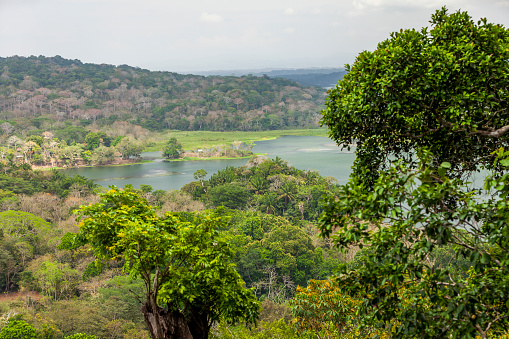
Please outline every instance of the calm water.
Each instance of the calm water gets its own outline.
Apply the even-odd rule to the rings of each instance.
[[[142,184],[150,185],[155,189],[167,190],[180,188],[184,185],[194,180],[193,175],[196,170],[203,169],[207,171],[207,179],[214,173],[228,166],[236,167],[245,165],[249,159],[169,162],[162,161],[160,152],[143,153],[144,158],[155,158],[153,163],[114,167],[101,167],[85,168],[62,170],[67,174],[72,176],[78,174],[94,180],[98,184],[104,186],[114,185],[121,187],[131,183],[136,189]],[[284,136],[275,140],[259,141],[253,149],[254,153],[266,153],[268,157],[272,159],[278,156],[288,161],[290,165],[303,170],[316,170],[323,176],[330,176],[336,178],[340,184],[346,183],[355,157],[353,153],[342,152],[330,139],[323,137],[291,136]]]

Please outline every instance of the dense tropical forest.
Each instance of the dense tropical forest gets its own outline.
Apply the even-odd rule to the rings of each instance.
[[[6,58],[1,79],[4,148],[0,162],[0,290],[0,339],[23,338],[158,338],[507,338],[509,334],[509,47],[509,29],[481,20],[475,23],[466,12],[449,13],[445,7],[432,14],[430,29],[396,31],[372,52],[362,51],[337,86],[328,91],[320,123],[329,129],[329,136],[345,149],[356,143],[356,157],[349,183],[342,185],[317,173],[293,168],[283,159],[254,156],[242,167],[226,167],[208,178],[205,169],[195,171],[194,181],[175,191],[154,190],[150,185],[102,188],[82,176],[69,177],[55,170],[41,171],[32,169],[36,147],[45,150],[78,146],[80,158],[101,148],[120,152],[119,145],[139,147],[125,158],[138,155],[144,145],[134,134],[160,128],[191,129],[264,129],[313,125],[321,98],[319,89],[301,87],[286,80],[251,77],[201,77],[140,70],[126,66],[88,65],[55,57]],[[177,157],[184,147],[173,137],[163,145],[167,158]],[[82,131],[81,140],[64,139],[74,131]],[[106,132],[123,125],[125,135]],[[473,181],[481,171],[484,183]],[[23,75],[16,65],[26,65]],[[40,105],[31,99],[41,95]]]
[[[116,125],[128,122],[152,131],[168,129],[183,130],[206,130],[219,131],[238,130],[245,131],[309,127],[317,127],[320,109],[326,91],[317,87],[304,87],[294,81],[278,78],[248,76],[234,77],[184,75],[168,72],[154,72],[125,65],[121,66],[88,64],[59,57],[22,57],[0,58],[0,101],[1,119],[8,122],[15,132],[35,134],[51,129],[57,136],[67,129],[90,126],[98,129],[105,126],[115,129]]]
[[[5,294],[0,306],[4,315],[22,314],[24,320],[49,337],[60,337],[82,332],[106,338],[148,338],[140,308],[141,304],[128,290],[142,294],[142,282],[123,275],[121,268],[124,262],[108,261],[109,265],[98,271],[90,246],[76,248],[68,245],[70,235],[79,231],[74,213],[79,206],[99,202],[97,192],[102,191],[92,182],[82,177],[69,178],[56,171],[34,171],[23,165],[7,164],[2,167],[1,213],[1,260],[0,287]],[[130,189],[138,197],[154,207],[157,214],[163,216],[166,212],[187,214],[221,206],[227,207],[229,219],[221,231],[228,235],[236,250],[233,261],[246,286],[254,289],[254,296],[264,301],[263,320],[290,319],[290,311],[285,304],[295,293],[295,286],[306,286],[308,279],[326,279],[340,263],[345,262],[348,256],[333,249],[330,243],[318,237],[315,222],[321,210],[318,201],[323,193],[336,191],[334,179],[321,177],[318,173],[295,169],[279,158],[273,160],[256,158],[243,167],[237,168],[229,167],[212,175],[209,180],[203,180],[206,173],[199,171],[195,174],[197,179],[179,191],[155,191],[145,184],[138,190]]]

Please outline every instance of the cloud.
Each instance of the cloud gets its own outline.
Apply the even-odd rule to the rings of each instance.
[[[240,42],[244,45],[252,47],[252,46],[257,47],[263,46],[266,47],[271,46],[278,43],[278,39],[273,36],[273,34],[267,31],[261,32],[255,27],[249,27],[243,31],[240,40]]]
[[[288,16],[296,14],[295,13],[295,12],[293,8],[287,8],[284,12],[284,14]]]
[[[411,1],[405,0],[353,0],[352,4],[355,9],[360,10],[376,8],[398,7],[403,8],[438,8],[442,6],[441,0],[415,0]],[[451,4],[458,1],[452,0],[447,3]]]
[[[223,18],[220,16],[216,14],[210,14],[206,12],[203,12],[201,16],[201,21],[209,23],[219,23],[223,22]]]
[[[284,33],[291,34],[295,32],[295,28],[293,27],[288,27],[284,29]]]
[[[212,46],[216,47],[223,46],[229,46],[232,44],[232,40],[230,38],[223,36],[216,36],[212,37],[199,37],[197,42],[201,45]]]

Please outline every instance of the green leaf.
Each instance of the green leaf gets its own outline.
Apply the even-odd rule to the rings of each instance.
[[[483,253],[481,258],[480,260],[482,264],[488,264],[490,262],[491,258],[491,256],[487,253]]]
[[[503,166],[508,167],[509,165],[509,158],[504,159],[500,160],[500,164]]]

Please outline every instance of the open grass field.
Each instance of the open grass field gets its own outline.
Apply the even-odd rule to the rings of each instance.
[[[249,144],[257,141],[274,139],[285,135],[302,136],[322,136],[326,137],[328,132],[328,128],[321,128],[317,129],[306,129],[284,130],[276,130],[249,132],[229,131],[223,132],[201,131],[171,131],[160,134],[153,139],[156,144],[145,149],[146,152],[151,151],[158,151],[162,149],[170,137],[175,137],[183,146],[184,150],[193,150],[201,148],[210,148],[214,146],[225,145],[229,145],[236,141],[240,141]]]

